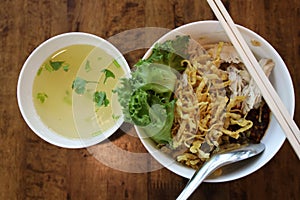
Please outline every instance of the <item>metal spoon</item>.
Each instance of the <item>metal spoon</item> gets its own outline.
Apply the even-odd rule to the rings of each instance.
[[[259,144],[248,144],[244,145],[237,149],[229,150],[225,150],[214,155],[198,170],[195,173],[179,196],[178,195],[177,200],[180,200],[187,199],[202,182],[204,179],[214,171],[219,168],[226,165],[246,159],[254,156],[259,154],[264,151],[265,147],[265,145],[261,143],[257,143]]]

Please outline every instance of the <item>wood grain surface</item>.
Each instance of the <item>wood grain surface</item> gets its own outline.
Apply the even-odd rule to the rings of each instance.
[[[24,62],[31,52],[41,43],[52,36],[67,32],[78,31],[91,33],[112,41],[117,47],[123,45],[116,35],[124,32],[142,43],[136,42],[137,46],[124,51],[124,55],[131,66],[143,56],[149,44],[143,40],[142,35],[131,35],[129,31],[135,29],[149,27],[155,27],[169,30],[184,24],[195,21],[216,19],[205,0],[88,0],[0,0],[0,7],[0,184],[0,200],[29,199],[67,199],[71,200],[82,199],[174,199],[184,187],[188,180],[177,175],[163,168],[149,172],[139,173],[130,173],[114,169],[106,165],[93,156],[93,149],[66,149],[54,146],[44,141],[31,131],[21,116],[17,103],[16,94],[18,76]],[[295,121],[300,126],[300,107],[298,103],[300,99],[300,0],[223,0],[226,6],[236,23],[253,30],[269,41],[282,57],[290,72],[294,84],[296,100]],[[286,199],[290,200],[299,199],[300,191],[300,163],[287,140],[276,156],[258,171],[244,178],[224,183],[203,183],[189,199],[231,200],[236,199]],[[129,152],[136,153],[147,153],[131,127],[127,125],[109,138],[110,144]],[[125,165],[135,164],[129,160],[123,159]],[[157,165],[153,159],[149,158],[147,162]]]

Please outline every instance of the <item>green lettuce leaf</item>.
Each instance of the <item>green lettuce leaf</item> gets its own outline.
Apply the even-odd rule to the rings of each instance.
[[[171,129],[173,124],[174,116],[174,112],[175,100],[172,100],[172,101],[164,105],[158,105],[152,106],[152,109],[150,109],[150,117],[152,121],[149,125],[145,127],[141,127],[145,132],[153,140],[158,144],[167,144],[172,145]]]
[[[181,65],[181,61],[185,59],[188,59],[189,55],[187,51],[188,44],[190,37],[188,36],[178,36],[173,40],[168,40],[165,42],[161,44],[156,44],[152,50],[152,54],[145,61],[153,63],[158,63],[166,65],[171,67],[179,72],[185,71],[185,67]]]
[[[140,60],[135,66],[135,70],[131,72],[131,77],[121,79],[121,86],[114,91],[118,94],[118,99],[123,111],[125,121],[129,122],[138,126],[145,131],[146,134],[158,144],[167,144],[172,145],[171,129],[173,124],[174,116],[174,109],[175,101],[173,98],[173,93],[178,74],[178,71],[183,71],[186,67],[181,65],[181,61],[188,58],[188,54],[186,52],[189,40],[189,36],[179,36],[174,40],[170,40],[160,44],[156,44],[149,58],[144,60]]]

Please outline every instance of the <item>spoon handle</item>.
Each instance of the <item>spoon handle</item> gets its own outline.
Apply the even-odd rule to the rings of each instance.
[[[228,161],[229,162],[233,159],[234,159],[231,155],[227,154],[216,155],[214,156],[208,161],[198,170],[195,173],[189,181],[186,186],[176,200],[186,200],[202,182],[204,179],[214,171],[223,165],[224,161],[224,159]]]

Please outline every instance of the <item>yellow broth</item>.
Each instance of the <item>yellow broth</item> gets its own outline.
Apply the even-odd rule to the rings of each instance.
[[[119,79],[124,73],[121,67],[116,62],[113,57],[101,49],[91,45],[72,45],[59,50],[46,59],[38,71],[34,81],[32,94],[35,108],[42,121],[51,129],[55,132],[67,138],[85,138],[90,137],[96,134],[100,134],[114,125],[117,118],[121,113],[118,105],[112,105],[118,102],[114,101],[112,91],[116,85]],[[96,91],[102,91],[106,93],[107,99],[109,101],[108,105],[97,106],[93,96]],[[79,94],[73,87],[74,80],[78,77],[86,82],[84,92]],[[114,75],[114,77],[108,77],[104,85],[103,81],[105,77],[104,69],[109,69]]]

